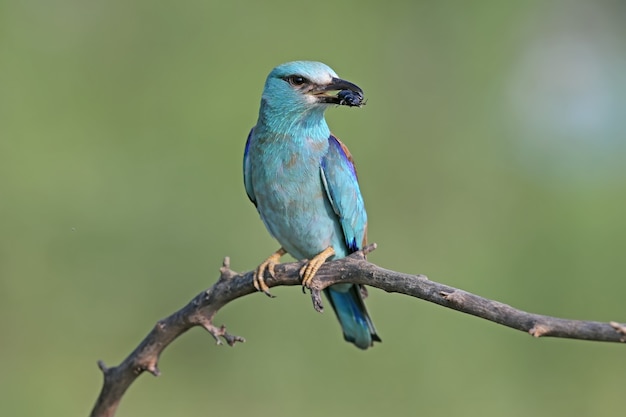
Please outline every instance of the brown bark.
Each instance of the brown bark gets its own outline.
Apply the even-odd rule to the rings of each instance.
[[[626,324],[614,322],[609,323],[563,319],[521,311],[508,305],[472,294],[465,291],[431,281],[425,275],[411,275],[384,269],[367,261],[363,255],[375,249],[375,243],[349,257],[326,263],[320,268],[311,284],[313,304],[316,310],[323,311],[320,291],[330,285],[342,282],[361,284],[379,288],[385,291],[408,295],[526,332],[535,337],[547,336],[609,342],[626,342]],[[91,413],[92,417],[113,416],[125,392],[138,376],[147,371],[155,376],[159,376],[158,359],[163,350],[178,337],[192,327],[201,326],[213,336],[219,345],[223,340],[231,346],[238,342],[244,342],[244,338],[227,333],[226,327],[213,325],[213,319],[219,309],[234,299],[256,292],[252,282],[253,271],[239,274],[230,270],[227,257],[220,271],[220,278],[213,286],[194,297],[186,306],[164,319],[160,320],[129,356],[119,366],[107,368],[101,360],[98,364],[104,375],[103,387]],[[274,277],[266,277],[265,281],[269,287],[300,284],[299,270],[301,262],[277,265]]]

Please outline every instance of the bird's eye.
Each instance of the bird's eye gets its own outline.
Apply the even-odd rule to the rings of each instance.
[[[296,86],[300,86],[308,82],[308,80],[304,77],[297,75],[292,75],[287,78],[287,80],[291,85]]]

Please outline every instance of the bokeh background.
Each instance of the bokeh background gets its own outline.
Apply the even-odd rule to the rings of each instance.
[[[380,247],[369,259],[386,268],[417,274],[534,312],[576,319],[626,321],[626,50],[625,3],[618,1],[436,2],[430,1],[258,2],[228,1],[6,1],[0,4],[0,412],[5,416],[87,416],[102,384],[96,360],[118,365],[159,319],[170,314],[216,280],[223,256],[230,255],[234,270],[250,270],[277,247],[246,198],[242,182],[242,153],[246,135],[255,121],[264,78],[273,66],[294,59],[321,60],[364,89],[369,102],[362,109],[332,108],[327,113],[332,130],[349,145],[357,161],[370,220],[369,237]],[[124,398],[117,416],[261,416],[623,416],[626,391],[626,346],[556,339],[532,339],[528,335],[408,297],[371,290],[367,303],[384,342],[365,353],[344,342],[332,313],[317,314],[299,288],[277,288],[275,300],[254,294],[227,305],[216,320],[248,341],[233,348],[215,346],[211,336],[196,328],[177,340],[161,357],[162,377],[141,376]]]

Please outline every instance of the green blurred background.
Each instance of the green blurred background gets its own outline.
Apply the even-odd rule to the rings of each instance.
[[[294,59],[321,60],[364,89],[369,102],[363,109],[329,109],[330,128],[349,145],[357,161],[370,221],[369,236],[380,247],[369,259],[386,268],[417,274],[534,312],[576,319],[626,321],[624,305],[626,258],[626,55],[624,47],[626,7],[619,1],[436,2],[432,1],[259,2],[223,1],[8,1],[0,2],[0,414],[4,416],[87,416],[102,384],[96,360],[118,365],[159,319],[170,314],[216,280],[223,256],[230,255],[234,270],[250,270],[277,248],[246,197],[242,182],[242,150],[247,133],[255,121],[264,77],[274,65]],[[602,416],[623,415],[626,384],[626,346],[556,339],[540,339],[408,297],[371,290],[368,306],[384,342],[365,353],[344,342],[332,313],[317,314],[299,288],[278,288],[276,300],[253,294],[228,305],[216,319],[248,341],[233,348],[215,346],[210,335],[196,328],[177,340],[161,357],[162,377],[141,376],[124,398],[117,416],[255,415],[260,416]]]

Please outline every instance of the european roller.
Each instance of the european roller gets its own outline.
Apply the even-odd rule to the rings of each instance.
[[[266,79],[257,122],[248,136],[244,154],[244,181],[247,194],[256,207],[265,226],[281,247],[257,267],[254,276],[254,286],[270,296],[268,287],[264,281],[265,271],[274,276],[274,268],[284,254],[288,253],[299,260],[307,260],[300,272],[304,286],[308,287],[321,265],[327,260],[338,259],[363,248],[366,241],[367,217],[354,163],[346,146],[331,134],[324,115],[327,108],[334,105],[360,106],[363,99],[362,90],[354,84],[342,79],[328,66],[319,62],[297,61],[283,64],[273,69]],[[372,346],[374,341],[380,341],[363,301],[364,288],[353,284],[336,284],[324,290],[341,325],[345,339],[363,350]]]

